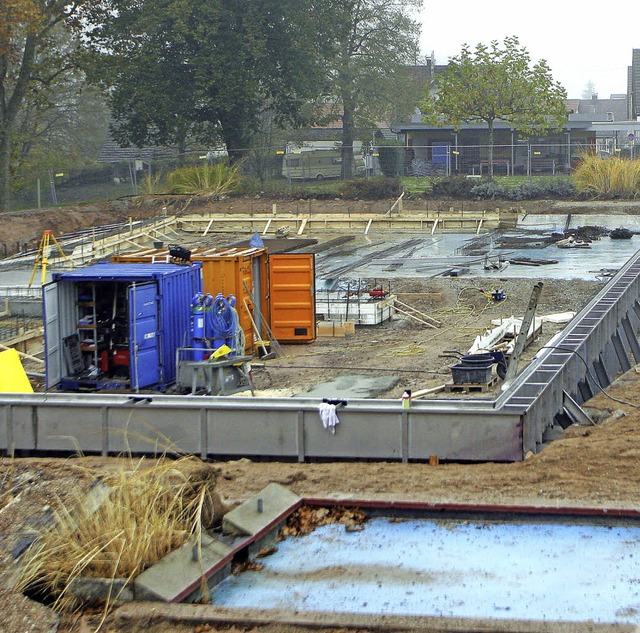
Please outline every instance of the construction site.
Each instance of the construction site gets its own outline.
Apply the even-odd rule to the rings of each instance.
[[[0,504],[2,595],[11,623],[30,625],[12,630],[211,631],[226,630],[299,631],[317,628],[346,631],[634,631],[640,622],[634,545],[640,537],[637,411],[640,401],[636,367],[640,360],[640,264],[637,209],[630,204],[537,203],[529,208],[488,209],[444,203],[425,209],[404,199],[373,204],[227,200],[190,212],[156,204],[125,207],[111,214],[74,211],[51,219],[37,213],[0,224],[6,257],[0,261],[2,375],[0,401],[0,449],[4,451]],[[207,524],[178,541],[179,547],[142,565],[123,586],[90,572],[75,582],[80,611],[51,609],[57,591],[18,582],[16,569],[52,525],[58,502],[73,504],[79,490],[102,508],[117,470],[130,471],[140,457],[171,460],[186,479],[201,482],[212,498]]]

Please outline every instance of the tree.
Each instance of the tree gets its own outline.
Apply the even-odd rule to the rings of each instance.
[[[374,124],[401,111],[411,113],[417,104],[419,96],[406,90],[413,80],[406,66],[415,64],[418,52],[419,25],[409,14],[422,6],[422,0],[320,0],[316,6],[317,29],[322,41],[319,45],[324,59],[329,87],[327,101],[333,104],[332,114],[342,118],[342,157],[343,177],[351,177],[353,166],[353,143],[357,128],[372,128]]]
[[[91,69],[91,78],[106,89],[114,121],[112,129],[115,138],[123,145],[174,144],[183,152],[190,140],[211,146],[223,141],[231,158],[236,161],[250,145],[253,133],[259,129],[261,116],[268,107],[278,123],[299,122],[301,104],[313,94],[315,80],[319,75],[309,33],[305,28],[310,0],[95,0],[84,17],[91,26],[89,36],[94,53]]]
[[[541,60],[532,65],[528,52],[521,46],[517,37],[506,37],[502,46],[495,40],[489,46],[477,44],[473,53],[466,44],[459,55],[452,57],[443,72],[435,77],[436,93],[432,96],[427,94],[421,105],[424,120],[437,125],[453,125],[455,129],[463,122],[485,122],[488,128],[490,177],[493,177],[493,159],[494,125],[497,119],[509,123],[518,131],[527,134],[541,133],[546,130],[559,129],[567,121],[566,91],[559,83],[553,80],[550,69],[545,60]]]
[[[56,78],[47,90],[38,90],[38,83],[29,90],[17,118],[12,141],[11,172],[12,190],[16,189],[21,179],[33,178],[33,174],[48,169],[64,169],[93,162],[103,141],[108,121],[108,111],[101,95],[87,84],[85,75],[75,66],[69,65]],[[59,24],[52,31],[48,51],[56,50],[56,59],[75,56],[76,44],[73,37],[66,28]]]
[[[24,107],[30,96],[40,92],[41,96],[55,85],[61,75],[74,64],[73,57],[67,48],[62,52],[55,46],[51,45],[55,28],[70,27],[79,7],[90,0],[3,0],[0,10],[0,210],[7,208],[10,185],[11,154],[17,126]]]
[[[595,83],[590,79],[586,84],[581,96],[585,100],[592,100],[593,96],[597,94]]]

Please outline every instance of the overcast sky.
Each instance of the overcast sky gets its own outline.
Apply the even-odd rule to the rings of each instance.
[[[609,98],[611,94],[625,94],[627,85],[627,69],[631,64],[632,48],[640,48],[640,33],[637,29],[638,5],[637,0],[620,0],[594,10],[591,3],[570,3],[565,0],[535,0],[529,3],[494,1],[463,0],[451,1],[425,0],[420,20],[422,26],[421,45],[423,55],[429,56],[433,50],[437,64],[445,64],[451,56],[457,55],[465,42],[473,49],[477,43],[489,44],[493,40],[503,41],[505,37],[515,35],[528,51],[533,62],[544,59],[548,62],[554,79],[564,86],[570,98],[581,98],[588,82],[592,81],[600,98]],[[623,28],[626,14],[629,28]]]

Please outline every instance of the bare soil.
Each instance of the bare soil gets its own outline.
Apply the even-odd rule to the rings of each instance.
[[[261,462],[244,459],[206,464],[217,476],[217,489],[228,506],[234,506],[274,481],[302,496],[490,504],[622,508],[640,507],[640,368],[634,368],[587,404],[597,422],[596,426],[568,428],[564,439],[553,442],[521,463],[497,464],[356,463],[352,462],[320,463]],[[320,381],[339,374],[394,375],[398,383],[378,396],[396,398],[407,388],[415,390],[447,383],[454,358],[442,356],[448,350],[466,351],[476,335],[494,318],[523,314],[536,277],[519,280],[484,279],[390,280],[393,292],[404,301],[442,321],[443,327],[433,330],[406,319],[397,319],[373,328],[360,327],[352,337],[319,339],[312,345],[285,346],[286,355],[255,368],[254,375],[260,393],[288,395],[301,392]],[[42,522],[59,499],[66,500],[104,473],[120,466],[118,458],[82,457],[68,458],[0,458],[0,599],[3,605],[0,633],[37,632],[83,633],[96,630],[101,615],[89,612],[59,618],[50,609],[12,591],[14,557],[25,534]],[[0,243],[38,238],[42,229],[67,233],[82,227],[126,220],[132,206],[119,211],[109,208],[70,210],[63,221],[60,211],[1,215],[0,220]],[[541,297],[538,314],[580,309],[601,286],[599,282],[567,282],[547,280]],[[157,633],[220,631],[209,624],[176,624],[142,611],[139,618],[123,624],[111,615],[101,630],[120,633],[152,630]],[[272,625],[224,628],[228,631],[299,631],[294,627]],[[524,363],[558,328],[546,325],[542,338],[526,351]],[[495,303],[488,298],[486,291],[497,284],[506,291],[506,302]],[[270,208],[271,201],[253,200],[252,204]],[[146,209],[147,217],[154,215],[157,209]]]

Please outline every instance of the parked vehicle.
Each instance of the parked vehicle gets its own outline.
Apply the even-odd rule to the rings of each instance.
[[[283,162],[283,176],[291,179],[302,180],[323,180],[329,178],[339,178],[342,174],[342,155],[340,149],[315,149],[285,154]],[[353,176],[361,176],[365,174],[365,162],[362,153],[354,153]]]

